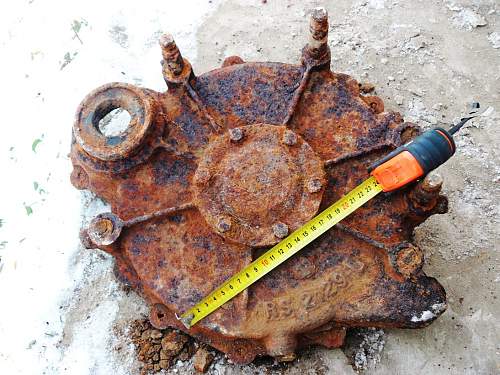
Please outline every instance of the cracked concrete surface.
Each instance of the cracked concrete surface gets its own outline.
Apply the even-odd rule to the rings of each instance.
[[[107,207],[89,194],[83,194],[80,216],[77,207],[79,196],[69,184],[69,135],[73,113],[79,101],[90,89],[115,79],[164,91],[156,40],[162,31],[172,31],[184,55],[191,61],[195,71],[201,73],[220,66],[225,56],[238,55],[247,61],[297,62],[307,38],[307,11],[320,5],[329,9],[332,70],[350,74],[360,82],[371,82],[389,110],[395,110],[424,127],[445,126],[457,121],[472,99],[496,110],[490,117],[474,121],[456,136],[458,152],[439,172],[444,178],[444,190],[450,201],[448,214],[433,216],[415,231],[415,242],[426,252],[425,272],[441,281],[448,294],[449,309],[429,327],[421,330],[385,330],[383,350],[364,364],[366,374],[500,374],[499,294],[500,240],[499,221],[500,175],[499,152],[500,88],[500,4],[494,0],[445,0],[395,1],[377,0],[297,1],[257,1],[231,0],[188,2],[170,6],[160,1],[149,3],[119,2],[104,6],[98,2],[77,2],[71,7],[28,2],[10,15],[0,47],[12,59],[26,54],[24,65],[10,62],[9,77],[2,73],[10,93],[20,92],[35,113],[23,133],[29,140],[23,141],[18,128],[11,128],[2,140],[2,170],[37,170],[36,205],[25,197],[2,201],[8,196],[24,195],[23,184],[31,185],[35,177],[19,174],[17,188],[2,187],[0,217],[6,223],[0,230],[0,295],[2,302],[0,333],[0,373],[136,374],[140,370],[126,333],[130,321],[146,314],[146,307],[136,294],[122,289],[112,274],[113,259],[102,253],[85,251],[78,247],[78,226]],[[282,366],[265,360],[242,368],[218,357],[208,372],[215,374],[259,373],[294,374],[351,374],[355,373],[342,351],[315,348],[302,352],[296,362]],[[53,226],[65,227],[69,232],[58,246],[43,238],[54,236]],[[38,286],[55,290],[46,303],[33,296]],[[52,267],[63,267],[67,275],[49,284],[42,280],[56,270]],[[53,40],[53,44],[34,43],[26,37],[35,32]],[[67,37],[47,28],[47,22],[59,23],[72,34]],[[60,252],[59,263],[44,264],[38,257]],[[191,363],[181,363],[169,372],[192,374]],[[6,298],[22,300],[19,310],[13,310],[12,302],[4,306]],[[22,289],[15,282],[30,276],[33,283]],[[66,204],[55,203],[58,193],[64,195]],[[48,196],[38,190],[41,179]],[[6,122],[15,123],[16,118],[6,114]],[[46,221],[54,219],[56,223],[47,227]],[[16,222],[26,229],[13,229]],[[20,112],[25,106],[12,104]],[[11,325],[28,326],[14,330]],[[26,155],[16,150],[28,148]]]

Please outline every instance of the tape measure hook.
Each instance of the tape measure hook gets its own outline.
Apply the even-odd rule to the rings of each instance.
[[[195,316],[191,313],[186,316],[180,315],[182,316],[177,315],[177,313],[175,313],[175,316],[177,320],[181,321],[182,324],[188,329],[192,328],[191,327],[191,322],[194,317]]]

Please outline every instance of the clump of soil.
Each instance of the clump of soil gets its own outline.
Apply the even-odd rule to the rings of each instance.
[[[212,363],[214,357],[210,349],[201,344],[197,343],[193,338],[177,330],[169,328],[160,330],[153,327],[147,319],[133,321],[131,325],[130,335],[132,341],[135,346],[138,360],[143,364],[141,371],[141,375],[153,374],[158,372],[163,369],[167,370],[174,366],[179,361],[184,362],[193,359],[195,369],[202,372],[206,371]]]
[[[195,354],[193,358],[194,368],[199,372],[206,372],[213,361],[215,356],[206,349],[202,347],[200,347]]]

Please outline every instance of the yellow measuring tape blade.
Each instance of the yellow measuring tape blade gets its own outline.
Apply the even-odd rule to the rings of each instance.
[[[179,317],[184,325],[189,328],[227,302],[306,246],[382,191],[382,187],[374,177],[370,177],[351,191],[280,242],[232,277],[190,309]]]

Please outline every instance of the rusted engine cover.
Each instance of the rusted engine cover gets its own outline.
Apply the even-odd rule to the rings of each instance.
[[[385,112],[380,98],[360,95],[358,84],[351,76],[330,72],[330,51],[327,44],[328,23],[326,11],[316,8],[311,17],[310,38],[299,65],[276,63],[245,63],[238,57],[227,58],[222,68],[195,77],[188,61],[183,58],[169,34],[161,38],[163,74],[169,89],[164,94],[122,83],[109,83],[88,94],[77,110],[71,154],[74,169],[70,180],[78,189],[89,189],[110,204],[112,212],[99,215],[82,232],[82,240],[87,248],[99,248],[116,256],[116,276],[144,296],[151,306],[151,323],[160,328],[170,326],[187,331],[174,315],[182,313],[268,248],[367,178],[367,166],[420,132],[416,125],[404,122],[398,113]],[[432,214],[447,212],[447,199],[439,194],[442,182],[436,175],[402,190],[378,196],[347,219],[197,325],[186,332],[224,352],[235,362],[248,363],[257,355],[269,354],[284,360],[293,359],[296,348],[313,343],[335,348],[343,344],[346,328],[368,326],[414,328],[426,326],[446,309],[445,291],[438,282],[422,273],[423,251],[410,243],[413,229]],[[127,129],[118,135],[106,136],[99,130],[99,121],[115,108],[123,108],[132,116]]]

